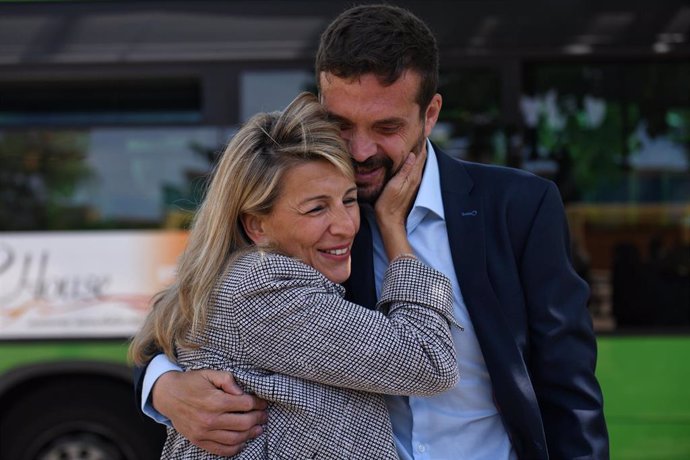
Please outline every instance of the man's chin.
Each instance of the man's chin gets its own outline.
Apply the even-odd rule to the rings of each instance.
[[[377,187],[370,185],[365,186],[359,185],[357,186],[358,192],[357,198],[359,202],[364,203],[368,203],[373,205],[380,195],[382,191],[380,187]]]

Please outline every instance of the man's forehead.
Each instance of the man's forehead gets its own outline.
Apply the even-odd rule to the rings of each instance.
[[[410,121],[404,116],[391,115],[387,116],[378,118],[375,117],[371,119],[365,121],[377,126],[392,125],[405,125]],[[333,111],[329,111],[327,108],[327,112],[330,120],[340,124],[347,123],[359,122],[363,120],[354,120],[350,119],[347,115],[343,114],[339,114]]]
[[[332,74],[323,74],[321,79],[319,100],[329,112],[340,117],[346,116],[344,112],[358,112],[361,117],[366,113],[377,118],[392,118],[409,116],[408,112],[417,112],[419,109],[416,97],[417,89],[417,81],[409,79],[400,79],[391,85],[381,83],[373,73],[350,78],[341,78]]]

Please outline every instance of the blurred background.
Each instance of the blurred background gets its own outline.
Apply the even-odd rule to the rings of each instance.
[[[185,229],[203,194],[206,177],[230,136],[252,113],[283,108],[300,90],[315,91],[312,66],[319,34],[336,14],[358,2],[305,0],[179,2],[33,1],[0,2],[0,454],[2,460],[63,458],[158,459],[162,430],[137,415],[126,357],[127,338],[138,328],[151,295],[171,280],[176,258],[185,244]],[[402,1],[392,2],[412,10],[428,23],[440,41],[443,112],[432,139],[445,151],[461,159],[519,167],[551,179],[559,186],[569,219],[576,267],[593,291],[589,305],[599,342],[598,374],[603,388],[613,459],[690,459],[690,176],[690,3],[678,0]]]

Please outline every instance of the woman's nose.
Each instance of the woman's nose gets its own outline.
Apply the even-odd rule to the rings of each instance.
[[[333,220],[331,224],[331,232],[336,235],[340,235],[348,237],[354,237],[358,229],[358,215],[356,210],[354,212],[343,205],[333,216]]]

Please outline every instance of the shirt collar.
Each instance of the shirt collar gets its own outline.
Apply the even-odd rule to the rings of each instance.
[[[408,227],[415,227],[428,211],[432,212],[442,219],[445,219],[441,192],[439,171],[437,158],[432,144],[427,139],[427,158],[425,168],[417,195],[412,209],[408,218]]]

